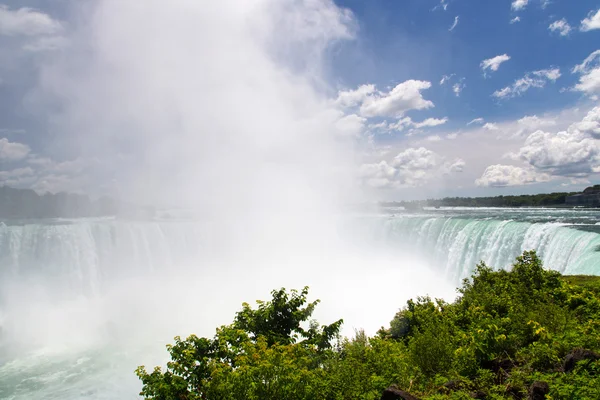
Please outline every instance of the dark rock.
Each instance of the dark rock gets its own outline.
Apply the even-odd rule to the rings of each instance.
[[[462,386],[462,384],[460,381],[456,380],[450,380],[443,385],[446,390],[453,391],[460,390]]]
[[[397,386],[393,385],[384,390],[382,395],[381,400],[419,400],[418,398],[400,389]]]
[[[509,384],[506,388],[506,393],[510,395],[513,399],[524,399],[526,395],[524,388],[510,385]]]
[[[513,361],[509,359],[495,359],[490,361],[484,362],[482,366],[496,373],[502,372],[500,371],[508,372],[513,369],[515,365]]]
[[[546,396],[549,392],[549,386],[547,382],[540,381],[536,381],[529,387],[529,393],[528,400],[545,400]]]
[[[573,370],[578,362],[585,360],[596,360],[600,359],[600,355],[590,350],[580,348],[572,350],[564,359],[563,362],[562,371],[567,372]]]

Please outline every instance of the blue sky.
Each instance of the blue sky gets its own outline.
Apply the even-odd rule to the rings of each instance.
[[[590,11],[600,8],[600,2],[591,0],[571,1],[557,0],[550,2],[544,7],[541,0],[531,0],[524,9],[517,11],[511,10],[510,1],[449,1],[446,10],[441,7],[432,12],[440,4],[438,0],[401,1],[379,0],[364,1],[356,0],[337,1],[342,6],[350,8],[357,17],[359,29],[358,40],[345,45],[342,51],[336,56],[333,69],[341,85],[353,87],[368,81],[384,88],[411,78],[435,83],[426,96],[436,104],[435,112],[440,116],[450,115],[455,126],[481,116],[488,119],[521,117],[524,111],[536,113],[564,107],[581,100],[581,93],[568,92],[560,93],[560,89],[572,86],[578,78],[567,72],[597,48],[600,41],[600,31],[578,32],[579,23]],[[552,66],[559,67],[563,75],[559,82],[549,85],[542,90],[531,90],[524,96],[505,101],[499,101],[491,96],[494,91],[508,85],[529,71],[544,69]],[[506,53],[512,58],[487,79],[483,77],[480,61]],[[455,98],[450,85],[442,86],[437,85],[442,76],[456,74],[455,79],[464,77],[466,86],[459,99]],[[548,27],[552,22],[564,18],[574,27],[571,33],[564,37],[549,31]],[[447,31],[457,15],[460,21],[452,32]],[[510,19],[519,16],[520,22],[510,24]],[[424,115],[430,116],[431,112],[427,111]]]
[[[197,116],[185,113],[194,82],[208,92],[218,89],[215,79],[231,91],[231,100],[245,97],[244,87],[255,85],[265,64],[277,71],[297,62],[293,73],[314,83],[324,109],[333,132],[355,141],[362,148],[355,176],[362,186],[379,198],[392,199],[465,195],[482,195],[577,190],[598,181],[600,153],[600,2],[589,0],[367,0],[254,0],[220,8],[210,1],[193,3],[152,1],[144,9],[151,19],[142,22],[138,6],[110,0],[0,0],[0,183],[39,190],[112,191],[125,170],[148,171],[156,166],[148,160],[165,149],[177,146],[154,124],[134,116],[153,114],[159,119],[178,121],[176,126],[188,126]],[[224,72],[201,86],[196,75],[203,68]],[[225,23],[214,27],[206,22],[177,30],[188,16],[194,22],[210,17]],[[169,55],[180,64],[162,66],[152,51]],[[295,106],[299,93],[275,101]],[[224,122],[244,109],[232,110],[225,105]],[[243,61],[236,72],[229,71],[234,55]],[[265,94],[257,93],[256,106],[270,103]],[[135,104],[140,87],[150,102]],[[157,25],[167,10],[174,16],[163,25]],[[190,138],[190,146],[204,144],[195,136]],[[190,70],[180,70],[175,78],[173,70],[189,64]],[[140,132],[158,130],[145,140]],[[268,30],[264,41],[257,26]],[[219,92],[200,100],[210,103]],[[256,48],[258,54],[245,53],[248,48]],[[222,38],[220,48],[211,38]],[[273,90],[279,92],[294,79]]]

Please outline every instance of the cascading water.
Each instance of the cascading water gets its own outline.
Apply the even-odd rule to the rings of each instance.
[[[578,226],[556,222],[534,223],[511,220],[474,219],[459,217],[403,216],[386,220],[382,229],[388,240],[392,243],[396,242],[406,248],[415,248],[423,254],[427,254],[431,263],[438,268],[443,268],[447,278],[456,283],[469,276],[478,262],[482,261],[494,268],[508,268],[523,251],[536,250],[547,268],[566,274],[600,274],[600,234],[583,230]]]
[[[453,290],[481,259],[494,268],[507,268],[523,250],[536,249],[548,267],[568,274],[600,274],[598,218],[593,212],[550,210],[451,210],[407,213],[395,211],[377,215],[341,217],[336,231],[341,243],[318,240],[324,246],[307,254],[297,251],[298,242],[278,242],[279,248],[270,249],[272,260],[253,246],[240,248],[228,265],[216,225],[193,220],[132,221],[113,219],[95,219],[3,222],[0,227],[0,398],[23,399],[108,398],[134,398],[140,387],[132,372],[136,365],[165,363],[163,345],[175,335],[197,334],[210,335],[215,326],[228,322],[241,301],[264,297],[269,290],[280,286],[297,287],[307,283],[324,303],[326,320],[342,316],[346,319],[345,335],[360,327],[372,332],[387,321],[407,298],[428,294],[452,300]],[[243,243],[249,231],[243,221],[233,221],[239,225],[236,242]],[[239,269],[239,259],[243,256],[247,268]],[[235,230],[231,226],[223,232],[231,235]]]
[[[56,288],[59,295],[95,295],[109,283],[119,279],[178,268],[192,260],[208,260],[212,248],[207,226],[195,221],[123,221],[112,219],[84,219],[45,222],[0,224],[0,277],[2,281],[35,279],[43,276],[46,283]],[[483,261],[494,268],[508,268],[517,256],[526,250],[536,250],[548,268],[567,274],[600,274],[600,230],[593,220],[583,224],[578,221],[566,222],[557,215],[554,221],[529,221],[521,216],[505,219],[492,219],[485,215],[474,215],[473,210],[449,215],[423,214],[397,214],[390,216],[369,218],[369,222],[372,238],[389,248],[412,253],[427,260],[434,269],[443,269],[448,280],[457,283],[469,276],[476,264]],[[354,220],[352,224],[355,231],[361,229]]]

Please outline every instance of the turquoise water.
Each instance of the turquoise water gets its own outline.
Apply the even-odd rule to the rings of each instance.
[[[241,302],[265,296],[269,290],[281,285],[300,287],[309,284],[329,308],[329,315],[364,324],[348,326],[376,329],[387,321],[406,299],[423,293],[452,299],[454,289],[482,260],[494,268],[507,268],[522,251],[536,249],[547,267],[568,274],[600,274],[600,212],[592,210],[530,209],[462,209],[452,208],[408,212],[398,209],[387,209],[375,214],[343,216],[334,230],[336,238],[301,232],[310,239],[308,248],[301,236],[271,235],[248,237],[248,247],[242,246],[247,232],[242,226],[234,235],[236,246],[226,247],[230,230],[192,220],[131,221],[111,219],[20,221],[0,221],[0,399],[135,399],[141,386],[132,372],[138,364],[154,365],[166,362],[164,346],[174,336],[193,332],[209,336],[216,325],[227,323]],[[242,254],[232,254],[233,247]]]

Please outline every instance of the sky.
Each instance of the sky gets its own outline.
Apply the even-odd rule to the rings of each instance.
[[[580,190],[600,181],[600,2],[589,0],[508,0],[486,1],[448,0],[286,0],[286,13],[295,17],[294,31],[274,22],[267,53],[291,74],[309,79],[324,108],[336,116],[331,129],[353,143],[357,152],[353,178],[365,191],[382,200],[453,196],[476,196]],[[104,156],[140,144],[134,136],[120,135],[119,129],[128,129],[126,124],[106,124],[112,112],[101,88],[95,85],[84,102],[76,95],[79,84],[86,86],[80,71],[96,74],[97,69],[79,69],[98,54],[81,50],[80,42],[106,34],[107,29],[86,30],[82,16],[94,9],[94,1],[52,0],[5,0],[0,3],[0,184],[46,191],[112,192],[124,166],[148,156],[147,152],[125,165]],[[80,133],[93,130],[98,123],[113,130],[119,145],[112,149]],[[134,43],[157,40],[150,29]],[[65,110],[78,109],[77,117],[64,118]],[[102,145],[103,153],[91,151]],[[87,112],[77,108],[85,102]]]

